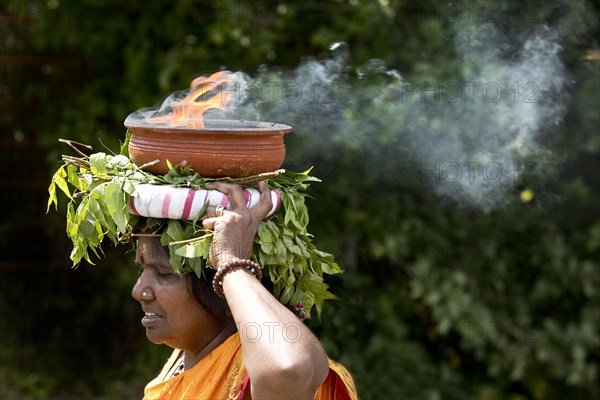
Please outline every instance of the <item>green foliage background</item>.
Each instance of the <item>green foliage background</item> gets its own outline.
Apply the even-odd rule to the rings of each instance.
[[[556,156],[554,165],[527,182],[517,182],[507,206],[487,213],[439,198],[429,184],[403,179],[387,168],[383,149],[398,127],[382,124],[379,136],[370,140],[383,151],[375,163],[364,161],[351,135],[341,136],[332,152],[298,134],[288,136],[288,161],[295,166],[315,166],[314,173],[326,181],[312,187],[311,228],[320,247],[334,253],[347,272],[331,283],[340,300],[325,307],[321,323],[311,322],[330,355],[350,368],[363,399],[554,399],[599,397],[600,327],[600,133],[600,62],[588,56],[598,49],[598,1],[472,2],[474,8],[500,4],[506,13],[495,22],[527,31],[536,21],[566,27],[563,56],[570,82],[565,94],[566,118],[545,145]],[[64,150],[56,141],[61,137],[116,149],[125,132],[121,123],[129,113],[173,91],[187,87],[192,78],[220,67],[254,74],[262,64],[294,69],[305,57],[326,58],[330,43],[341,40],[349,44],[354,68],[377,57],[412,82],[437,82],[459,77],[462,65],[451,44],[457,21],[446,13],[449,2],[396,0],[280,1],[182,1],[3,0],[0,4],[0,148],[3,215],[0,222],[0,398],[137,398],[170,351],[148,343],[139,324],[140,310],[129,294],[137,272],[126,249],[110,249],[107,260],[71,271],[63,215],[44,215],[47,183]],[[349,117],[357,121],[368,121],[382,111],[374,103]],[[533,190],[534,201],[521,201],[521,190]]]

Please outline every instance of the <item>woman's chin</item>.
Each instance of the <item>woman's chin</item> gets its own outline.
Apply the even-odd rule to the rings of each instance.
[[[161,335],[154,329],[150,328],[146,328],[146,335],[149,341],[153,342],[152,343],[160,345],[165,343],[166,339]]]

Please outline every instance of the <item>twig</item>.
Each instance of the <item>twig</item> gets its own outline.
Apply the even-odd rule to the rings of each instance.
[[[64,139],[60,139],[59,137],[59,142],[67,144],[70,147],[75,151],[84,157],[89,157],[75,146],[80,146],[86,148],[90,150],[94,149],[90,146],[85,144],[70,140]]]
[[[116,155],[114,151],[105,145],[99,137],[98,139],[103,147],[114,156]]]
[[[89,168],[89,162],[86,160],[72,156],[64,155],[62,157],[63,162],[65,162],[65,164],[71,164],[84,168]]]
[[[169,246],[171,246],[183,244],[187,244],[203,240],[208,238],[212,236],[212,233],[208,233],[210,234],[206,234],[200,237],[193,238],[186,240],[171,242],[170,241]]]
[[[77,198],[85,196],[89,194],[91,192],[89,191],[80,191],[73,194],[73,198]]]
[[[281,169],[271,172],[263,173],[256,175],[247,177],[237,178],[233,178],[227,179],[228,182],[242,185],[251,183],[255,183],[263,180],[270,179],[274,178],[286,172],[285,169]]]
[[[154,233],[150,234],[138,233],[134,233],[130,235],[134,237],[159,237],[163,236],[160,234],[156,234]]]
[[[156,159],[152,161],[142,165],[137,168],[141,169],[154,165],[160,162],[160,159]]]

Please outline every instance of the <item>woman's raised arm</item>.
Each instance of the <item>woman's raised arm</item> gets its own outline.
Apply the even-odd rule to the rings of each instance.
[[[289,310],[284,306],[253,276],[241,267],[226,274],[222,281],[222,287],[240,335],[246,368],[250,377],[253,399],[289,398],[294,399],[313,399],[318,386],[325,380],[328,372],[328,360],[322,347],[310,330]],[[265,183],[259,183],[261,201],[251,209],[247,209],[242,189],[237,185],[215,182],[208,186],[229,195],[233,208],[217,218],[215,208],[210,207],[208,211],[209,217],[203,223],[206,228],[214,230],[210,256],[212,265],[218,268],[235,258],[244,259],[250,258],[254,238],[259,224],[272,208],[270,192]]]

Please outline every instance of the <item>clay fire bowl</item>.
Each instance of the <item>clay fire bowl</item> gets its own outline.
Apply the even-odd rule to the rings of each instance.
[[[292,131],[292,127],[287,125],[267,122],[224,120],[206,120],[204,128],[177,127],[165,125],[152,125],[129,119],[124,124],[132,133],[128,148],[131,160],[140,167],[159,158],[159,163],[143,168],[156,176],[168,173],[167,159],[174,165],[186,165],[202,176],[212,178],[231,177],[235,178],[250,176],[279,169],[284,161],[285,153],[284,135]]]

